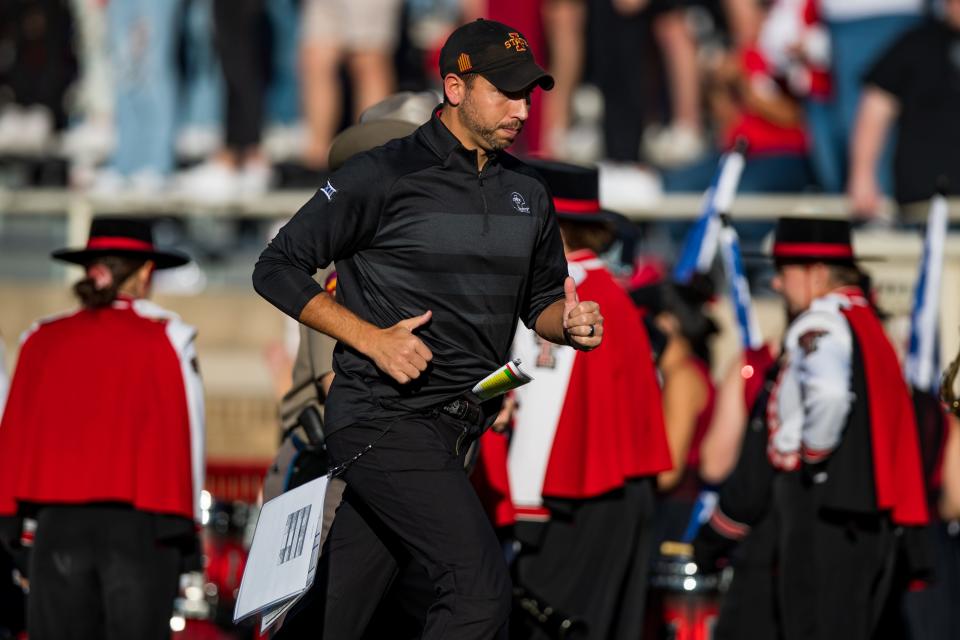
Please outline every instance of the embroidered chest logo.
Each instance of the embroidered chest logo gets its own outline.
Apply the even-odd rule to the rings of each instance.
[[[337,192],[337,190],[331,183],[329,179],[325,186],[320,189],[326,197],[328,202],[332,202],[334,196]]]
[[[535,340],[539,348],[539,350],[535,364],[536,368],[543,368],[554,369],[556,366],[556,359],[555,350],[557,346],[550,342],[543,339],[535,335]]]
[[[826,330],[812,330],[806,332],[798,338],[798,344],[805,354],[808,355],[817,350],[820,339],[828,333]]]
[[[504,42],[505,48],[514,48],[516,52],[522,52],[527,51],[528,45],[527,41],[517,32],[509,32],[509,39]]]
[[[511,195],[511,199],[514,207],[518,212],[526,214],[530,214],[530,209],[525,200],[521,194],[517,192],[513,192]]]

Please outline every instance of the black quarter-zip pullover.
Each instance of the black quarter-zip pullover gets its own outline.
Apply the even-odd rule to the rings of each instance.
[[[371,360],[340,342],[334,354],[335,380],[326,409],[328,433],[357,421],[427,408],[462,394],[507,359],[518,318],[532,328],[543,309],[562,297],[567,268],[550,195],[535,171],[506,153],[494,154],[478,172],[476,152],[465,149],[437,116],[410,135],[349,159],[279,232],[262,254],[252,274],[256,291],[295,320],[309,300],[323,291],[311,275],[335,260],[338,276],[337,301],[373,325],[386,328],[431,309],[431,322],[415,332],[435,355],[427,371],[414,382],[402,386],[377,369]]]

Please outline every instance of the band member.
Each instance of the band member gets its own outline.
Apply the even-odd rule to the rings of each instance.
[[[552,192],[570,273],[582,295],[598,302],[604,310],[606,337],[604,347],[588,355],[543,341],[533,332],[520,327],[512,349],[536,380],[516,391],[517,409],[508,459],[510,485],[517,520],[516,531],[523,547],[516,561],[516,582],[551,606],[586,623],[588,638],[637,638],[641,635],[646,586],[655,475],[671,467],[663,421],[661,397],[648,338],[640,313],[597,256],[611,241],[610,214],[599,207],[597,170],[556,163],[534,163]]]
[[[778,222],[773,249],[777,273],[774,285],[784,298],[791,321],[776,377],[760,420],[751,421],[736,468],[721,491],[719,506],[698,539],[698,558],[707,565],[718,540],[742,538],[771,512],[776,520],[777,605],[783,638],[872,638],[907,583],[905,578],[924,569],[917,545],[928,517],[916,423],[910,396],[894,351],[871,304],[859,286],[862,276],[854,260],[849,222],[836,220],[783,218]]]
[[[659,492],[656,542],[682,540],[702,485],[699,474],[701,444],[708,432],[714,412],[716,393],[710,373],[710,340],[718,330],[704,308],[713,293],[713,287],[706,276],[698,276],[688,284],[663,281],[632,289],[630,293],[632,300],[651,317],[667,341],[657,365],[663,382],[664,416],[673,469],[657,474],[657,488]]]
[[[28,629],[31,639],[166,639],[184,557],[195,553],[204,473],[203,397],[194,343],[196,332],[176,315],[148,301],[153,271],[186,264],[187,256],[154,248],[149,224],[136,219],[95,218],[86,248],[56,251],[52,257],[84,267],[87,275],[74,286],[81,309],[37,322],[24,336],[0,430],[0,516],[31,517],[38,521],[29,570]]]

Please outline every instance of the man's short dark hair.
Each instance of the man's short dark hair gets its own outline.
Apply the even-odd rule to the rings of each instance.
[[[472,89],[473,84],[479,75],[480,74],[474,73],[464,73],[457,76],[462,79],[466,86],[468,90]],[[446,105],[450,104],[444,87],[443,98],[443,104]]]

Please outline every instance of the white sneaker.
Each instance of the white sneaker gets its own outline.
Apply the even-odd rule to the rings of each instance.
[[[127,179],[129,191],[133,195],[144,198],[156,198],[164,195],[168,185],[168,180],[166,176],[156,170],[150,169],[144,169],[131,174]]]
[[[123,195],[126,191],[128,187],[128,182],[125,176],[111,168],[107,168],[97,171],[92,181],[87,188],[87,193],[91,196],[97,198],[114,198]]]
[[[654,210],[662,201],[662,189],[658,175],[652,171],[630,163],[617,163],[606,161],[598,164],[600,201],[604,208],[625,213]]]
[[[273,125],[267,128],[263,137],[263,150],[272,161],[277,162],[295,160],[302,157],[305,147],[305,142],[308,138],[306,127],[301,123],[285,125]]]
[[[646,129],[643,136],[643,155],[656,165],[665,168],[675,168],[690,164],[705,153],[706,147],[704,139],[700,133],[689,127],[675,124],[667,127],[651,126]]]
[[[241,176],[236,170],[225,164],[214,161],[207,161],[201,164],[180,173],[175,180],[177,194],[186,199],[209,204],[227,203],[236,200],[240,195]]]
[[[247,162],[239,174],[239,190],[242,195],[246,197],[259,197],[264,195],[269,191],[272,180],[272,171],[268,163],[262,162]]]
[[[53,133],[53,115],[47,108],[39,105],[33,105],[20,112],[19,130],[15,139],[14,150],[25,154],[39,154],[45,152],[51,144]]]
[[[573,121],[583,121],[595,124],[601,124],[604,116],[605,108],[603,94],[596,86],[588,84],[581,84],[574,92],[572,96],[571,111]]]
[[[0,114],[0,152],[14,152],[21,125],[22,111],[17,105],[9,105]]]
[[[221,147],[222,141],[222,133],[214,126],[189,125],[182,128],[177,135],[175,149],[179,157],[189,160],[195,160],[209,157]]]
[[[104,118],[92,118],[72,127],[62,135],[60,146],[63,155],[76,161],[88,164],[95,164],[105,161],[114,151],[116,144],[116,137],[114,128],[111,122]]]
[[[581,122],[568,129],[564,142],[564,152],[567,160],[574,163],[585,164],[594,164],[602,158],[604,143],[602,133],[602,129],[593,123]]]
[[[0,151],[21,154],[38,154],[44,152],[50,144],[53,132],[53,121],[52,114],[45,107],[37,105],[24,108],[14,105],[9,105],[0,116]]]

